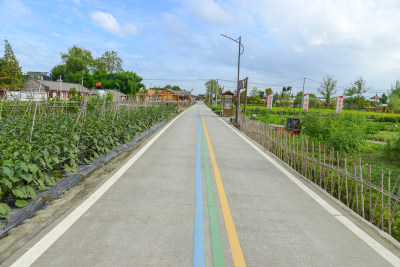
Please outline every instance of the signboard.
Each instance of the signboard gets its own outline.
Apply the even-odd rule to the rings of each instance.
[[[342,112],[343,102],[343,96],[338,96],[337,100],[336,113],[340,114]]]
[[[247,83],[248,79],[247,78],[239,81],[239,89],[243,89],[247,88]]]
[[[308,111],[309,99],[309,94],[304,94],[304,100],[303,107],[303,111]]]
[[[273,110],[272,109],[273,98],[273,94],[271,91],[269,94],[268,92],[268,96],[267,109]]]

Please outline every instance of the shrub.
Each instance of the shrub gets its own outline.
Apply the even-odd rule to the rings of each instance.
[[[394,156],[399,157],[400,155],[400,134],[397,139],[393,140],[389,140],[385,148],[387,156],[390,156],[388,157]]]
[[[335,114],[326,114],[323,116],[318,113],[309,113],[304,117],[302,125],[304,126],[303,133],[313,139],[327,144],[328,146],[333,147],[337,150],[346,152],[359,150],[363,142],[363,140],[366,134],[366,121],[365,117],[352,114],[343,114],[339,115]]]

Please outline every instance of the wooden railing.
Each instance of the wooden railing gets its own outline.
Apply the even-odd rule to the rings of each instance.
[[[390,234],[398,240],[400,240],[400,213],[398,210],[398,205],[400,197],[400,187],[399,183],[400,177],[399,175],[393,184],[390,170],[387,174],[382,168],[379,177],[372,177],[371,172],[372,166],[363,164],[362,159],[358,158],[348,159],[347,155],[328,147],[320,143],[317,144],[302,136],[290,134],[278,125],[268,125],[256,120],[252,120],[242,115],[240,118],[240,130],[303,176],[318,185],[364,218]]]

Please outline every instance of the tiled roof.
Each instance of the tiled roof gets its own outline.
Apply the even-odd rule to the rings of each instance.
[[[89,93],[89,90],[85,87],[79,84],[74,83],[60,82],[51,81],[39,80],[35,80],[43,85],[49,87],[50,90],[57,90],[68,91],[72,88],[76,88],[77,91],[83,93]]]

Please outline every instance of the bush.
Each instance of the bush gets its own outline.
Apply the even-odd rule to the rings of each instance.
[[[318,113],[309,113],[304,117],[302,125],[304,126],[303,133],[307,135],[312,139],[326,144],[331,147],[334,147],[336,150],[346,152],[359,150],[364,140],[363,140],[366,134],[366,121],[365,117],[352,114],[345,114],[341,115],[333,114],[324,114],[324,116]]]
[[[389,140],[385,148],[387,155],[387,156],[391,157],[392,156],[399,157],[400,155],[400,134],[397,139],[393,140]]]
[[[380,125],[376,123],[368,123],[366,126],[366,134],[374,134],[378,133],[382,129],[381,125]]]

